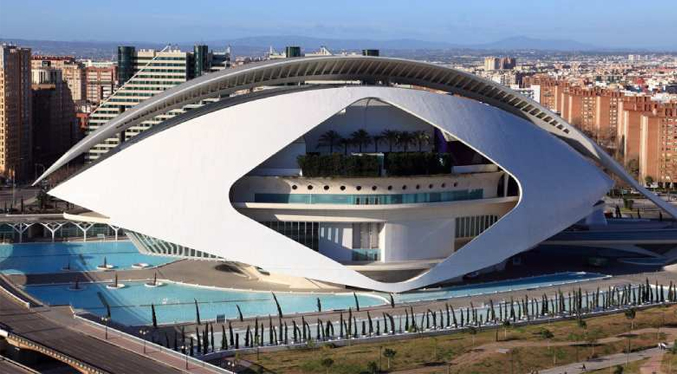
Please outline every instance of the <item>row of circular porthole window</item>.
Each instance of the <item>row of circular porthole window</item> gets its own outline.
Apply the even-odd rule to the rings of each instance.
[[[357,191],[361,191],[363,187],[359,185],[354,187]],[[346,186],[343,185],[338,188],[342,191],[346,191]],[[418,184],[414,186],[416,190],[420,190],[422,186]],[[314,186],[312,185],[308,185],[306,190],[313,190]],[[326,191],[330,190],[330,186],[326,185],[322,188]],[[390,192],[393,188],[393,185],[389,185],[386,189]],[[372,191],[377,191],[378,187],[374,185],[371,188]],[[436,186],[433,184],[429,184],[427,188],[432,189]],[[295,185],[292,185],[292,190],[297,190],[299,186]],[[407,185],[402,185],[400,189],[405,190],[408,188]],[[446,188],[447,184],[443,183],[439,186],[442,188]],[[459,182],[454,182],[452,187],[457,187]]]

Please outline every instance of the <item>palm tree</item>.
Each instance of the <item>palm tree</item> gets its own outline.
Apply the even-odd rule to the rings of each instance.
[[[427,145],[430,144],[431,138],[430,134],[425,131],[420,130],[412,133],[414,139],[418,145],[419,149],[419,152],[422,152],[422,149],[423,145]]]
[[[339,145],[343,137],[338,133],[336,131],[330,130],[320,136],[319,141],[317,147],[325,147],[323,146],[329,147],[329,154],[333,153],[334,146]]]
[[[379,143],[381,143],[384,139],[384,137],[380,135],[374,135],[372,137],[375,149],[374,148],[375,153],[378,153],[378,149]]]
[[[398,131],[390,130],[384,130],[381,134],[381,136],[389,146],[389,152],[393,152],[393,146],[397,144],[399,133]]]
[[[356,131],[351,134],[351,140],[353,144],[357,146],[360,153],[362,153],[362,150],[363,146],[367,146],[371,144],[372,143],[372,139],[368,132],[363,129],[361,129]]]
[[[339,144],[343,147],[344,151],[344,155],[346,155],[347,157],[349,147],[350,147],[352,143],[350,139],[345,139],[343,138],[339,140]]]
[[[398,133],[397,142],[397,144],[403,148],[404,152],[408,152],[408,147],[415,142],[415,138],[412,132],[403,131]]]

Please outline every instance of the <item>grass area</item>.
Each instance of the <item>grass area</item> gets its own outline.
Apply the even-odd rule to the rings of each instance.
[[[666,353],[663,358],[661,368],[665,374],[677,374],[677,354],[671,353]]]
[[[644,360],[640,360],[630,363],[626,365],[620,365],[623,369],[622,374],[639,374],[641,366],[649,360],[644,358]],[[607,374],[611,373],[612,374],[616,372],[617,368],[616,366],[612,367],[598,370],[590,371],[587,373],[600,374]]]
[[[511,366],[515,373],[528,372],[578,361],[594,356],[599,356],[622,352],[627,349],[628,339],[624,338],[618,341],[604,342],[604,338],[626,333],[630,328],[630,322],[622,312],[612,315],[586,319],[586,328],[580,327],[577,321],[567,321],[497,330],[500,342],[496,342],[496,330],[481,331],[473,336],[468,333],[461,333],[396,341],[379,344],[361,344],[335,348],[330,345],[319,347],[260,354],[260,359],[256,361],[256,355],[244,355],[243,359],[256,362],[277,373],[320,373],[328,371],[332,373],[370,373],[374,365],[387,371],[387,359],[380,354],[387,348],[397,351],[391,362],[390,371],[412,370],[416,369],[420,372],[445,372],[450,363],[451,373],[487,373],[510,372]],[[677,306],[667,307],[657,307],[637,312],[634,322],[634,330],[667,326],[677,327]],[[656,346],[657,341],[666,339],[663,334],[643,333],[631,336],[631,350],[637,350]],[[328,358],[334,362],[330,367],[323,366],[323,361]],[[552,333],[552,338],[547,339],[548,334],[542,333],[545,328]]]

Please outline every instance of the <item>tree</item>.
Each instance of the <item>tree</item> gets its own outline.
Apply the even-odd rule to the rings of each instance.
[[[540,332],[540,334],[542,338],[547,340],[548,342],[548,349],[550,349],[550,341],[554,336],[554,335],[550,330],[546,329],[542,329]]]
[[[426,131],[420,130],[412,133],[413,136],[416,143],[418,144],[419,152],[422,152],[422,149],[424,145],[426,145],[430,144],[431,140],[431,136]]]
[[[375,361],[371,361],[367,364],[367,368],[370,373],[374,374],[378,372],[379,368],[378,369],[378,365]]]
[[[377,153],[378,153],[378,147],[380,143],[384,141],[384,137],[380,135],[375,135],[373,136],[372,136],[374,147],[374,152]]]
[[[507,340],[507,330],[511,325],[510,321],[506,319],[507,320],[504,320],[502,324],[504,331],[504,340]]]
[[[362,153],[363,146],[369,146],[372,142],[372,138],[365,129],[361,129],[356,131],[351,134],[351,141],[354,145],[358,147],[359,153]]]
[[[401,147],[403,148],[404,152],[407,152],[410,145],[414,144],[415,140],[413,133],[405,131],[402,131],[398,133],[397,140],[397,144]]]
[[[619,365],[615,366],[615,367],[613,371],[613,374],[622,374],[624,373],[624,369],[623,366]]]
[[[390,348],[386,348],[383,353],[383,356],[387,358],[387,369],[390,370],[390,364],[392,358],[393,360],[397,352],[396,350]]]
[[[196,299],[194,299],[195,306],[196,312],[196,319],[197,325],[201,325],[200,313],[198,303]]]
[[[343,139],[341,135],[335,131],[330,130],[320,136],[319,141],[317,147],[329,147],[329,154],[333,153],[333,150],[336,145],[339,145],[341,140]]]
[[[628,161],[625,166],[626,171],[636,179],[639,177],[639,161],[637,158],[633,158]]]
[[[389,152],[392,152],[395,145],[397,145],[398,140],[399,132],[394,130],[386,130],[382,131],[381,136],[388,145],[389,147]]]
[[[468,333],[471,334],[472,338],[472,348],[474,351],[475,340],[475,336],[477,333],[478,332],[476,328],[472,326],[471,325],[468,329]]]
[[[157,320],[155,308],[153,303],[151,303],[152,320],[152,324],[154,329],[157,329]]]
[[[331,366],[333,366],[334,362],[335,361],[331,358],[327,357],[322,359],[321,364],[326,370],[326,373],[328,373]]]
[[[352,143],[350,139],[340,139],[339,142],[340,146],[342,146],[344,151],[344,155],[348,156],[348,150]]]
[[[631,309],[627,309],[624,313],[627,319],[631,321],[631,331],[634,330],[634,320],[636,316],[636,310],[633,308],[629,308]]]
[[[587,332],[586,336],[586,340],[589,345],[590,345],[591,349],[591,357],[593,357],[594,359],[595,353],[595,347],[597,343],[597,341],[602,334],[602,333],[601,329],[597,328],[595,328]]]
[[[651,187],[654,183],[654,178],[650,176],[646,176],[645,179],[645,183],[647,187]]]

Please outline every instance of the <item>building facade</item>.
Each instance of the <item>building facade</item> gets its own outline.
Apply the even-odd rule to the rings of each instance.
[[[86,84],[86,98],[88,102],[97,105],[109,97],[113,92],[117,84],[117,65],[109,65],[111,66],[101,67],[89,66],[85,68]]]
[[[32,166],[31,155],[32,143],[31,66],[31,49],[3,44],[0,48],[0,172],[6,178],[14,180],[22,180],[31,176],[29,173]]]
[[[37,68],[49,66],[59,70],[62,72],[63,79],[67,84],[74,102],[80,102],[86,99],[86,79],[84,66],[80,63],[72,56],[54,56],[34,55],[32,61],[32,67]]]
[[[118,89],[106,99],[89,115],[87,132],[92,133],[109,121],[127,110],[163,91],[176,86],[207,72],[217,70],[229,62],[229,57],[217,55],[215,60],[212,53],[207,50],[206,46],[195,46],[194,52],[184,52],[177,49],[169,49],[161,51],[151,50],[137,50],[131,46],[119,46],[118,51]],[[150,119],[95,147],[87,154],[86,161],[94,161],[122,142],[128,140],[155,125],[178,114],[183,113],[184,109],[176,109],[156,118]]]
[[[50,67],[41,67],[33,70],[32,98],[33,122],[33,154],[32,158],[36,166],[46,167],[53,162],[79,140],[79,130],[71,92],[62,76],[63,71]]]

